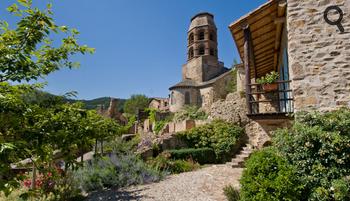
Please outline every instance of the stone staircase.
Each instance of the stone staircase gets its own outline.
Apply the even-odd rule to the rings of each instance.
[[[243,168],[246,160],[254,150],[251,144],[246,144],[238,154],[233,158],[231,162],[225,163],[228,165],[234,168]]]

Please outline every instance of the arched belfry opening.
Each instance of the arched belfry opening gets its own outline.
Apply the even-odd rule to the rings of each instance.
[[[191,48],[189,48],[188,54],[188,58],[189,60],[193,58],[194,56],[194,50],[192,46]]]
[[[194,43],[194,34],[192,33],[190,33],[188,38],[189,42],[189,46],[190,45]]]

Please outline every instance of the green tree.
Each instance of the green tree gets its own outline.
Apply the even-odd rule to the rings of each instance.
[[[70,57],[78,53],[84,54],[88,52],[92,53],[95,50],[85,45],[82,46],[78,44],[77,39],[79,32],[75,29],[70,29],[65,26],[57,26],[52,18],[52,5],[48,4],[46,9],[42,10],[32,7],[32,0],[18,0],[18,4],[15,3],[8,7],[7,10],[20,18],[15,29],[11,29],[7,21],[1,21],[0,26],[0,82],[9,81],[16,81],[20,82],[24,80],[27,81],[34,79],[35,80],[59,69],[62,67],[66,67],[70,68],[79,66],[80,64],[70,61]],[[49,37],[55,33],[67,36],[61,40],[61,45],[57,47],[53,45],[54,40]]]
[[[137,94],[138,95],[133,95],[125,102],[124,107],[124,112],[128,114],[138,115],[137,114],[138,111],[142,111],[148,107],[149,103],[149,99],[145,95]]]
[[[36,80],[64,67],[73,68],[79,65],[75,62],[71,62],[70,57],[78,53],[91,53],[95,50],[77,42],[78,30],[56,25],[52,17],[52,5],[48,4],[46,9],[41,10],[32,6],[32,0],[19,0],[7,8],[15,17],[19,17],[17,25],[14,29],[5,21],[0,21],[0,174],[0,191],[4,191],[7,196],[15,188],[19,186],[18,177],[10,172],[10,164],[26,158],[32,159],[34,166],[41,170],[51,163],[56,151],[60,152],[68,167],[74,168],[76,163],[76,156],[80,149],[90,146],[94,138],[102,139],[118,132],[118,125],[81,108],[82,104],[64,104],[61,97],[50,98],[34,101],[28,98],[28,94],[32,94],[43,86],[39,84],[30,85],[24,84],[14,86],[9,84],[8,81],[14,81],[18,82]],[[59,46],[53,45],[59,42],[52,39],[52,34],[60,34],[60,38],[63,37]]]

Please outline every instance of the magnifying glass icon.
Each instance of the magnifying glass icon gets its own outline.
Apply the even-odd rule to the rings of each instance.
[[[343,18],[344,14],[341,8],[337,6],[331,6],[327,7],[324,13],[324,18],[327,23],[334,26],[335,25],[337,26],[341,33],[343,33],[345,32],[344,28],[341,23],[341,22]],[[329,12],[333,10],[334,10],[339,14],[339,18],[338,19],[334,21],[335,20],[331,20],[328,18]]]

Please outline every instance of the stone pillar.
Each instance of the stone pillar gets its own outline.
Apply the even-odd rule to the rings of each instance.
[[[295,99],[295,111],[308,110],[317,110],[326,111],[336,109],[337,107],[346,106],[350,107],[350,0],[321,0],[317,1],[313,0],[288,0],[287,24],[288,34],[288,48],[290,76],[292,80],[292,87]],[[337,6],[343,13],[343,18],[341,22],[344,32],[339,29],[338,26],[327,23],[324,17],[325,10],[331,6]],[[339,20],[340,14],[333,9],[328,14],[328,18],[333,21]]]
[[[245,91],[245,72],[244,65],[236,65],[235,67],[237,70],[237,90],[238,92],[242,91]]]

